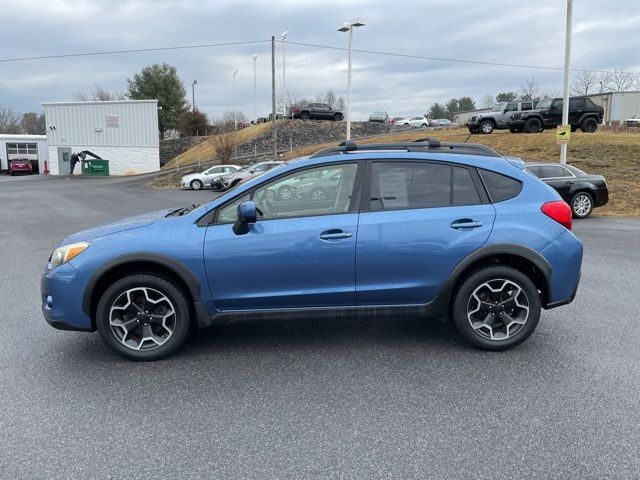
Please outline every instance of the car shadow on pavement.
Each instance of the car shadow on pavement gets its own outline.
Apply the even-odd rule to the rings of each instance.
[[[306,349],[315,350],[319,347],[331,348],[336,346],[360,348],[364,345],[389,346],[410,344],[423,346],[430,349],[448,349],[463,344],[446,319],[428,319],[412,318],[410,319],[361,319],[317,320],[302,319],[296,320],[240,322],[227,325],[218,325],[202,330],[191,336],[178,354],[214,354],[220,351],[232,351],[260,349],[262,351],[290,349],[298,351]]]

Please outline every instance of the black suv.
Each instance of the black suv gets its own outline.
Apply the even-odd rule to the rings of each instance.
[[[525,170],[537,177],[557,191],[570,206],[575,218],[585,218],[589,216],[594,208],[607,204],[609,197],[608,189],[604,176],[588,174],[570,165],[561,165],[557,163],[549,164],[525,164]]]
[[[298,118],[303,120],[314,119],[323,119],[339,121],[343,120],[343,114],[341,110],[331,108],[329,105],[321,103],[310,103],[304,106],[294,106],[292,109],[292,118],[296,119]]]
[[[545,129],[554,128],[562,123],[563,98],[560,98],[540,100],[535,109],[527,112],[515,113],[508,122],[509,130],[515,133],[518,132],[537,133]],[[569,122],[572,131],[576,131],[579,127],[583,132],[593,133],[597,130],[598,124],[602,122],[604,112],[603,108],[592,102],[589,98],[583,97],[574,97],[569,99]]]

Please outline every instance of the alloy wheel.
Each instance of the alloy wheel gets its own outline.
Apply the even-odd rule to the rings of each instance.
[[[474,290],[469,299],[467,306],[467,318],[474,332],[482,338],[494,341],[501,341],[509,339],[518,333],[524,326],[529,316],[529,300],[523,289],[513,281],[505,279],[493,279],[483,283]]]
[[[148,287],[135,287],[120,294],[112,304],[109,315],[109,323],[111,331],[118,341],[132,350],[150,350],[162,346],[172,335],[176,327],[176,312],[174,306],[167,296],[155,289]]]
[[[316,189],[311,192],[311,198],[314,200],[323,201],[321,200],[326,200],[327,196],[326,192],[324,190],[320,189]]]
[[[590,211],[592,207],[592,203],[591,199],[588,195],[584,194],[579,194],[581,195],[576,196],[573,202],[573,210],[576,215],[580,217],[586,216]]]

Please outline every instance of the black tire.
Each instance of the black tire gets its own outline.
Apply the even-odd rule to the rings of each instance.
[[[479,129],[482,134],[491,134],[494,129],[494,123],[488,120],[487,120],[480,122]]]
[[[235,188],[240,182],[240,179],[237,179],[235,180],[230,184],[229,189]]]
[[[309,194],[309,198],[310,200],[323,201],[327,199],[327,193],[325,189],[320,187],[315,187],[317,188],[312,189],[310,193]]]
[[[202,181],[198,180],[199,179],[195,179],[190,182],[190,185],[193,190],[198,190],[202,189],[203,185]]]
[[[424,128],[428,126],[426,123],[421,124],[421,127]]]
[[[593,133],[597,130],[598,126],[598,123],[596,119],[592,117],[586,119],[581,123],[580,128],[582,132],[589,133]]]
[[[102,295],[99,301],[96,312],[96,326],[105,343],[114,351],[125,358],[136,361],[152,361],[166,357],[178,349],[185,342],[190,330],[190,314],[189,301],[185,293],[173,283],[167,279],[158,275],[141,273],[128,276],[114,282]],[[151,345],[137,350],[124,344],[122,338],[118,338],[116,331],[121,333],[125,331],[110,325],[110,317],[112,306],[128,291],[145,288],[153,294],[157,292],[169,300],[170,304],[174,311],[174,315],[170,318],[172,322],[172,331],[161,345]],[[127,311],[127,321],[136,320],[136,326],[132,328],[132,332],[124,334],[123,338],[127,341],[135,342],[144,327],[140,323],[147,321],[144,317],[140,319]],[[150,302],[141,308],[148,306],[156,309],[162,307],[163,301],[159,306]],[[167,330],[161,329],[153,333],[159,337],[163,333],[167,335]],[[157,323],[149,322],[149,324],[158,327]],[[140,344],[145,345],[144,339]]]
[[[284,185],[278,189],[277,195],[280,200],[284,201],[288,201],[293,199],[293,189],[287,185]]]
[[[310,119],[310,115],[309,112],[302,112],[300,115],[300,119],[303,120],[308,120]]]
[[[477,128],[471,128],[470,126],[469,131],[472,134],[479,134],[479,129]]]
[[[590,216],[593,210],[593,196],[586,192],[578,192],[573,196],[570,204],[572,212],[573,217],[578,219],[582,219],[586,218]]]
[[[523,131],[519,128],[515,127],[509,127],[509,131],[512,133],[520,133]]]
[[[342,114],[340,113],[336,113],[333,118],[334,121],[341,121],[343,118]]]
[[[532,280],[522,272],[506,265],[492,265],[481,268],[472,273],[464,279],[457,289],[451,308],[451,321],[454,327],[465,340],[474,347],[482,350],[497,351],[507,350],[518,345],[526,340],[534,331],[539,321],[541,310],[541,303],[538,291]],[[492,321],[492,328],[486,327],[474,328],[468,316],[468,312],[478,307],[477,299],[473,295],[476,289],[481,296],[490,291],[482,286],[489,283],[496,288],[500,288],[501,282],[507,288],[515,289],[514,285],[521,289],[517,296],[518,302],[527,303],[528,309],[523,324],[512,323],[510,327],[506,327],[506,332],[513,332],[504,339],[493,339],[488,337],[498,336],[505,326],[503,322],[504,314],[516,316],[516,309],[519,316],[525,310],[519,306],[515,306],[511,309],[495,303],[490,296],[485,303],[493,310],[481,309],[476,313],[481,317],[486,317],[484,321]],[[480,326],[484,322],[475,322]]]
[[[525,123],[524,127],[524,131],[528,133],[538,133],[542,131],[542,123],[540,119],[536,118],[529,118]]]

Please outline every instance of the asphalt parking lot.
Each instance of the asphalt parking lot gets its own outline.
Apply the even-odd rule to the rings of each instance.
[[[112,219],[149,210],[205,201],[212,192],[157,190],[146,187],[147,178],[101,179],[26,177],[0,179],[0,327],[0,478],[453,478],[621,478],[640,478],[640,220],[596,217],[575,223],[575,231],[586,245],[581,286],[574,304],[546,312],[530,341],[507,353],[489,353],[472,350],[459,340],[445,321],[354,321],[258,323],[217,327],[201,332],[173,357],[156,363],[132,363],[113,355],[95,334],[56,331],[45,323],[40,311],[39,278],[50,252],[65,235]]]

